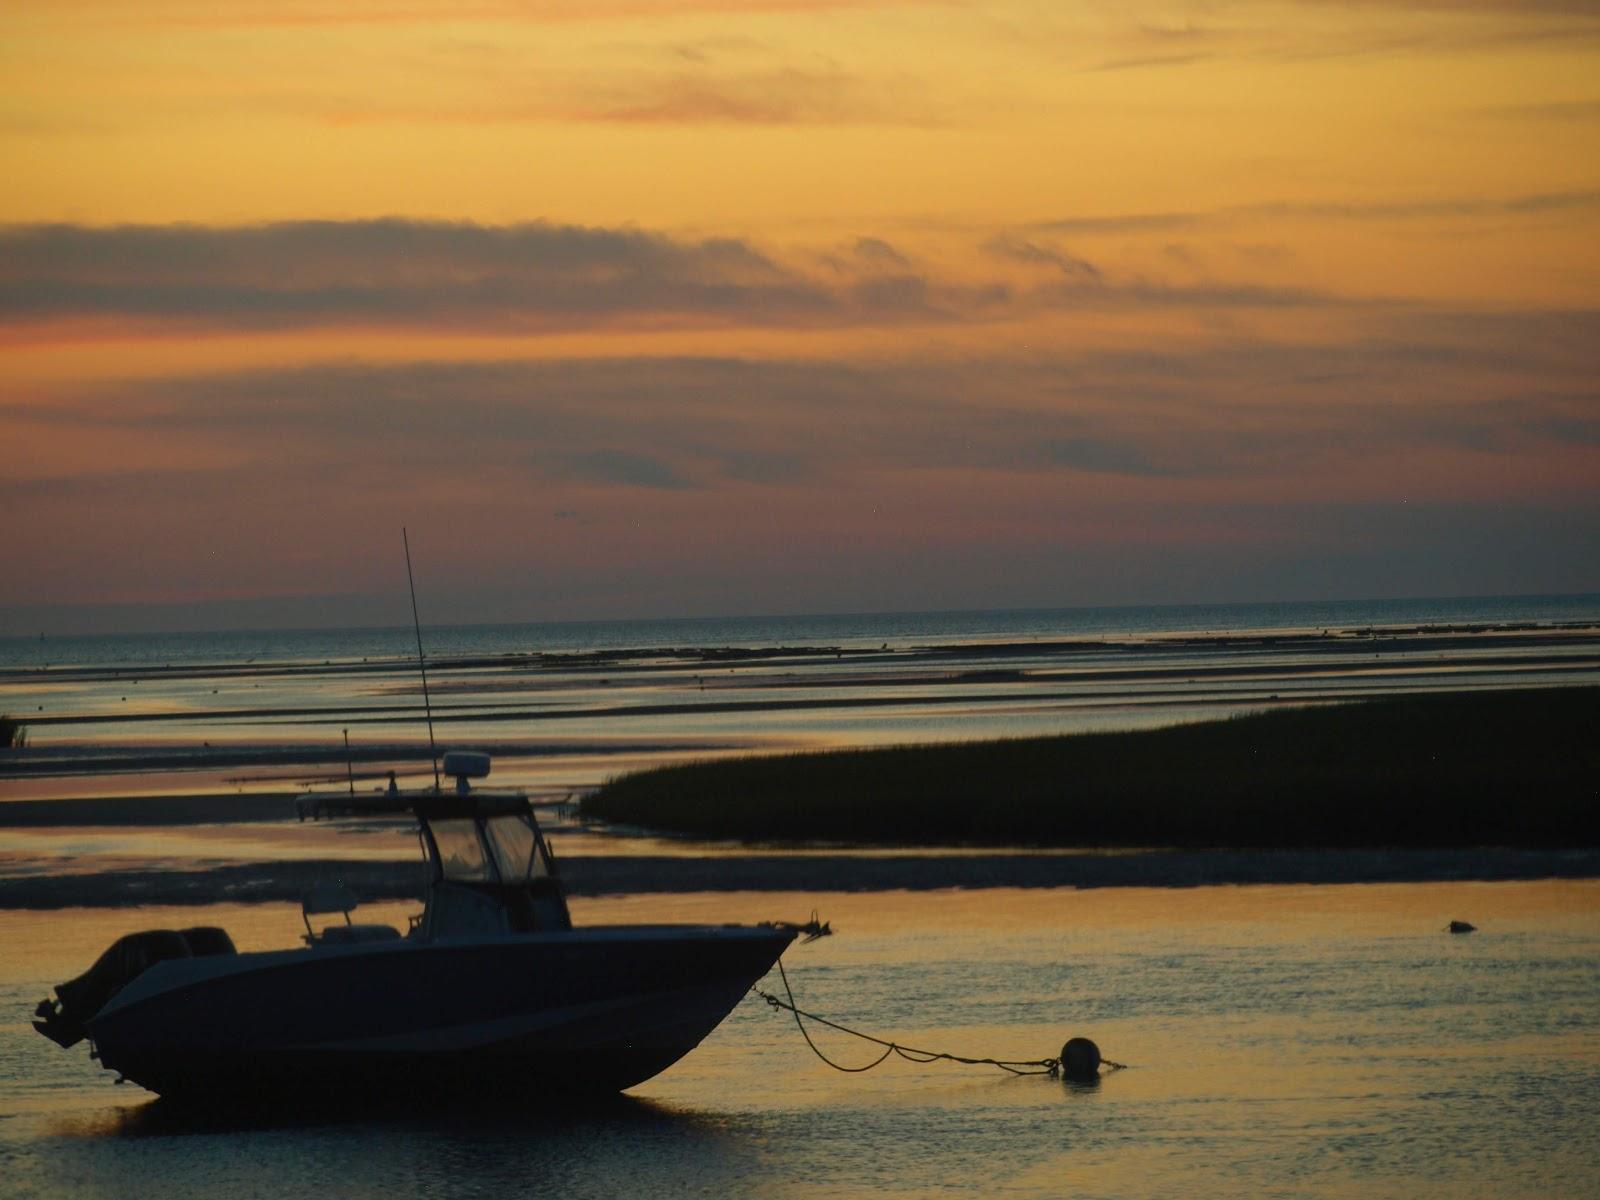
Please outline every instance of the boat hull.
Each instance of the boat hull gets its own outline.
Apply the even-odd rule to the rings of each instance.
[[[390,1100],[448,1094],[539,1099],[621,1091],[661,1072],[699,1044],[767,971],[795,935],[781,928],[703,927],[625,927],[438,943],[387,943],[159,963],[133,982],[88,1024],[101,1064],[163,1097],[244,1099],[349,1097]]]

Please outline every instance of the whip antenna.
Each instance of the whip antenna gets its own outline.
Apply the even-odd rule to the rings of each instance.
[[[402,531],[411,601],[425,708],[436,793],[441,791],[438,756],[435,742],[423,647],[418,614],[407,532],[404,526]]]

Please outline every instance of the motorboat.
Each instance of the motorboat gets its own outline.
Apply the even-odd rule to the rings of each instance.
[[[37,1009],[36,1029],[66,1047],[87,1039],[101,1066],[166,1098],[262,1101],[268,1097],[389,1099],[445,1093],[536,1098],[618,1092],[657,1075],[695,1048],[774,964],[800,931],[794,925],[573,925],[559,871],[533,806],[522,794],[473,789],[470,781],[489,774],[488,756],[457,751],[443,756],[457,787],[356,798],[356,809],[414,815],[425,863],[423,907],[406,931],[352,919],[357,899],[337,883],[313,889],[302,903],[303,946],[240,954],[224,929],[157,930],[120,939],[85,975],[61,985]]]

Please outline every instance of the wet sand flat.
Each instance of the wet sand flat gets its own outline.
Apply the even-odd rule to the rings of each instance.
[[[434,721],[442,741],[491,751],[503,781],[547,790],[594,787],[609,775],[654,763],[775,751],[1154,727],[1252,711],[1407,692],[1600,683],[1600,627],[1582,621],[1548,625],[1476,624],[1239,633],[978,640],[843,646],[656,647],[577,652],[440,655],[430,661]],[[399,659],[0,667],[0,709],[27,722],[28,747],[0,754],[0,801],[62,796],[64,781],[85,780],[76,793],[145,791],[139,776],[190,774],[198,791],[277,790],[352,773],[364,787],[393,769],[410,782],[428,770],[423,707],[412,661]]]

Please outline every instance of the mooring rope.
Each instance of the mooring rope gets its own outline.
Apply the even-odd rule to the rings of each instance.
[[[968,1057],[945,1052],[922,1050],[875,1037],[798,1008],[781,959],[776,963],[788,998],[787,1002],[759,988],[751,989],[772,1008],[789,1011],[808,1046],[818,1058],[833,1069],[847,1073],[859,1073],[872,1070],[893,1055],[914,1063],[924,1064],[942,1060],[969,1065],[992,1065],[1017,1076],[1040,1075],[1057,1076],[1061,1069],[1060,1060],[1055,1058],[1035,1060],[1004,1060],[987,1057]],[[862,1040],[884,1047],[883,1053],[865,1066],[846,1066],[832,1060],[818,1047],[806,1028],[802,1018],[809,1020]],[[1102,1059],[1103,1064],[1112,1069],[1121,1069],[1126,1065]]]

